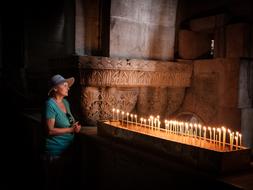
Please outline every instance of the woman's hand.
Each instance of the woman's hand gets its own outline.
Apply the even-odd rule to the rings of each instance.
[[[80,132],[81,126],[78,121],[72,125],[73,129],[73,132],[78,133]]]

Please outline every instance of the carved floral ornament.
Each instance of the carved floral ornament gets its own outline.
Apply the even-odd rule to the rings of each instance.
[[[96,120],[112,118],[111,108],[116,108],[131,112],[134,110],[139,113],[145,115],[151,114],[150,112],[163,115],[173,112],[180,106],[183,100],[185,87],[189,87],[192,73],[192,64],[187,64],[172,62],[151,61],[131,59],[133,60],[113,58],[89,56],[80,56],[79,60],[80,82],[82,86],[82,109],[84,117],[90,124],[95,124]]]
[[[80,57],[80,62],[79,66],[80,70],[80,81],[82,85],[89,86],[109,86],[132,87],[152,86],[169,87],[186,87],[190,86],[190,80],[192,72],[192,65],[187,64],[168,62],[155,61],[137,60],[117,59],[100,57],[88,56]]]

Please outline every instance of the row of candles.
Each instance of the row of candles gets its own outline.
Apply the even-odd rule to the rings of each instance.
[[[237,149],[242,146],[242,135],[238,132],[233,132],[229,129],[228,129],[223,126],[217,128],[208,126],[202,126],[201,124],[191,123],[173,120],[164,120],[164,128],[161,128],[161,123],[159,115],[155,117],[151,115],[148,119],[141,117],[138,123],[138,115],[122,111],[118,109],[113,108],[112,110],[113,116],[113,120],[121,121],[122,125],[124,121],[127,125],[132,124],[138,126],[151,128],[149,129],[154,130],[162,130],[166,132],[166,133],[184,136],[189,137],[197,138],[201,140],[207,141],[211,143],[216,143],[220,146],[223,146],[224,149],[227,144],[231,151],[234,147]],[[230,141],[227,143],[227,138]]]

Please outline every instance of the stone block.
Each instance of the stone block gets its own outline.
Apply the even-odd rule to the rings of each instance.
[[[251,154],[253,155],[253,129],[252,125],[253,121],[253,108],[246,108],[241,110],[241,130],[243,138],[243,144],[246,146],[251,148],[252,150]]]
[[[194,61],[194,75],[196,76],[205,74],[206,75],[215,75],[217,80],[217,88],[218,86],[217,92],[218,97],[219,95],[219,101],[215,104],[217,104],[224,107],[237,107],[238,103],[238,93],[239,71],[239,64],[240,60],[238,59],[213,59],[211,60],[198,60]]]
[[[113,57],[138,58],[148,59],[165,60],[169,60],[173,59],[174,55],[174,41],[175,29],[174,27],[160,26],[140,23],[127,20],[119,18],[111,18],[110,41],[110,56]]]
[[[211,46],[211,37],[208,33],[192,32],[194,31],[184,30],[180,30],[179,33],[179,54],[180,58],[187,59],[195,59],[200,57],[206,55],[210,54]]]
[[[235,131],[241,131],[241,110],[237,108],[221,107],[220,105],[217,110],[217,118],[215,122],[215,123],[220,125],[224,125],[229,128]]]
[[[253,41],[253,35],[252,31],[250,34],[251,29],[249,28],[252,27],[248,24],[242,23],[238,23],[240,24],[232,24],[227,26],[226,29],[226,57],[230,58],[249,57],[253,57],[253,48],[251,48]]]
[[[240,111],[238,108],[238,92],[239,70],[239,59],[213,59],[211,60],[195,60],[193,64],[194,64],[194,73],[191,87],[186,89],[186,95],[182,107],[179,112],[190,112],[195,114],[205,122],[211,125],[225,125],[232,128],[236,129],[240,129]]]
[[[191,20],[189,24],[192,31],[197,31],[195,32],[203,31],[212,30],[212,31],[217,28],[223,27],[226,23],[227,22],[227,18],[225,14],[218,14],[220,15],[215,15],[201,18],[193,19]]]
[[[239,86],[239,98],[238,107],[241,108],[252,108],[253,106],[253,60],[251,59],[241,59],[240,62],[240,67]]]
[[[148,1],[142,0],[136,0],[125,3],[124,1],[112,0],[111,5],[110,32],[110,57],[138,58],[164,60],[172,60],[174,56],[175,22],[176,18],[176,12],[177,0],[166,1],[160,0],[152,0]]]

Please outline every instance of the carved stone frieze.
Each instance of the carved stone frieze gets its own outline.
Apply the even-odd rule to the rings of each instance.
[[[100,120],[112,118],[112,108],[116,108],[128,112],[136,111],[138,115],[143,116],[154,115],[167,116],[172,113],[175,112],[182,103],[184,95],[185,87],[190,86],[192,72],[192,68],[191,64],[180,63],[176,62],[154,61],[144,60],[115,58],[88,56],[80,56],[79,61],[80,81],[82,88],[82,108],[85,119],[91,124],[95,124],[96,120]]]
[[[150,86],[167,87],[185,87],[190,86],[190,80],[192,73],[192,69],[191,65],[173,62],[140,60],[132,59],[133,60],[111,58],[101,57],[88,56],[84,56],[79,58],[80,64],[79,64],[81,80],[80,81],[82,85],[91,86],[109,86],[132,87]]]
[[[131,113],[135,106],[137,99],[138,93],[138,89],[134,88],[124,89],[118,88],[92,87],[83,87],[82,90],[82,105],[83,114],[88,122],[88,123],[93,124],[95,124],[96,120],[112,119],[112,108],[116,108],[122,110],[124,110]]]

